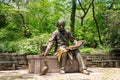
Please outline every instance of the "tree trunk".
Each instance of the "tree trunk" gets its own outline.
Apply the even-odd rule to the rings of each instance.
[[[17,4],[18,8],[18,14],[20,15],[22,24],[23,30],[23,36],[26,37],[30,37],[32,35],[30,34],[32,33],[28,32],[28,28],[26,24],[25,19],[23,15],[19,10],[20,9],[20,5],[19,4],[20,0],[18,0]]]
[[[76,8],[76,0],[72,0],[72,7],[71,18],[71,22],[70,27],[71,25],[71,31],[74,36],[74,32],[75,20]]]
[[[94,0],[92,0],[92,8],[93,14],[93,18],[95,22],[96,27],[99,39],[100,44],[102,44],[101,36],[100,33],[99,29],[98,22],[95,16],[95,12],[94,9],[95,11],[94,7],[95,8],[94,4]]]
[[[26,38],[28,34],[27,29],[27,28],[24,17],[20,12],[17,13],[20,15],[22,23],[23,30],[23,34]]]

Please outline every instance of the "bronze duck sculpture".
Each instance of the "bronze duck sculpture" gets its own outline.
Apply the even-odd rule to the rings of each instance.
[[[42,69],[40,75],[46,75],[46,73],[47,73],[49,68],[47,64],[47,59],[44,59],[44,63],[45,65]]]

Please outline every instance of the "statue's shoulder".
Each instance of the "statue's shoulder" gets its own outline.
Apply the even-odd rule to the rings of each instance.
[[[67,33],[71,33],[70,30],[66,30]]]
[[[56,30],[52,32],[54,33],[52,34],[57,35],[58,34],[58,30]]]

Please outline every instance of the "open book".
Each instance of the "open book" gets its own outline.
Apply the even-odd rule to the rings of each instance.
[[[66,47],[67,50],[74,50],[79,48],[83,46],[85,42],[86,41],[80,40],[82,41],[77,41],[77,45],[76,43],[75,45]]]

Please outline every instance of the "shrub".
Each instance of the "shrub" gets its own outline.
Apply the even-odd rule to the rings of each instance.
[[[41,34],[40,36],[36,36],[32,38],[28,38],[16,41],[9,41],[1,42],[0,45],[0,52],[3,53],[11,53],[26,54],[39,54],[40,52],[40,46],[42,45],[46,45],[49,39],[51,34],[50,34],[44,33],[46,34]]]
[[[83,54],[96,54],[97,52],[95,49],[91,48],[83,48],[79,50],[81,51],[80,52]]]
[[[36,36],[30,39],[22,40],[18,42],[19,46],[18,44],[19,49],[18,53],[20,53],[25,54],[23,53],[28,54],[39,54],[40,52],[40,46],[42,45],[46,45],[47,41],[48,42],[50,35],[51,34],[41,34],[40,36]]]

